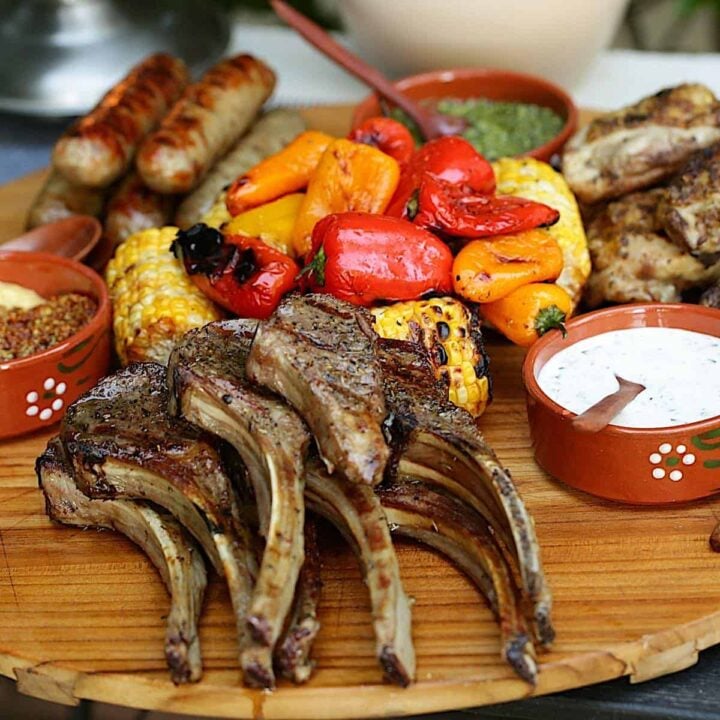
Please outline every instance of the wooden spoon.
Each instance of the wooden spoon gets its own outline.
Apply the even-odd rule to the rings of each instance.
[[[270,0],[271,5],[276,14],[321,52],[333,61],[368,85],[387,101],[403,110],[417,125],[425,140],[448,135],[460,134],[467,126],[466,119],[435,112],[429,112],[400,92],[383,74],[335,41],[325,30],[282,0]]]
[[[44,252],[82,261],[93,249],[99,242],[102,232],[102,226],[96,218],[83,215],[76,215],[40,226],[24,234],[6,242],[0,244],[0,250]]]
[[[619,376],[615,375],[619,386],[617,390],[603,398],[584,412],[573,419],[572,423],[573,428],[585,432],[598,432],[608,425],[627,405],[646,389],[644,385],[629,381]]]

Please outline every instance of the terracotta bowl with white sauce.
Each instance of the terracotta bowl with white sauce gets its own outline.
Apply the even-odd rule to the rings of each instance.
[[[529,424],[536,462],[553,477],[573,487],[600,497],[631,504],[662,504],[688,501],[720,493],[720,311],[693,304],[629,304],[589,313],[568,321],[566,337],[556,330],[549,333],[536,342],[528,352],[523,367]],[[606,426],[595,433],[575,429],[572,419],[618,388],[615,374],[647,387]]]

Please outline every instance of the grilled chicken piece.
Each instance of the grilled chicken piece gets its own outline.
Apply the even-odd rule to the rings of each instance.
[[[257,501],[261,532],[266,541],[247,619],[248,628],[254,642],[243,651],[242,662],[246,685],[273,687],[272,653],[291,608],[296,583],[303,562],[304,484],[304,460],[310,440],[309,433],[296,413],[278,397],[249,382],[245,375],[245,364],[257,325],[256,321],[239,319],[210,324],[185,335],[170,357],[168,372],[172,413],[181,415],[190,422],[224,439],[234,446],[246,466]]]
[[[718,281],[703,293],[700,299],[700,304],[707,307],[720,308],[720,281]]]
[[[509,562],[519,575],[520,587],[532,609],[533,629],[542,645],[549,645],[554,637],[551,619],[551,595],[544,576],[533,522],[520,497],[509,473],[499,462],[493,451],[485,442],[469,414],[449,402],[444,386],[435,379],[425,350],[419,342],[380,339],[376,346],[376,354],[382,370],[388,416],[385,425],[394,453],[390,476],[410,476],[443,488],[478,511],[490,524]]]
[[[296,683],[304,683],[309,679],[315,664],[310,658],[312,647],[320,628],[317,612],[322,586],[320,571],[320,558],[317,535],[317,525],[313,518],[305,516],[305,557],[296,587],[296,592],[287,628],[275,653],[276,664],[282,676]]]
[[[217,446],[211,438],[187,423],[170,417],[167,410],[166,368],[153,362],[128,366],[114,375],[105,378],[68,408],[60,429],[60,436],[73,466],[73,474],[80,490],[92,499],[146,499],[167,509],[194,535],[225,576],[234,612],[241,652],[251,640],[246,630],[246,616],[257,570],[254,549],[247,530],[240,520],[239,508]]]
[[[669,185],[659,204],[658,211],[658,220],[668,235],[681,249],[689,251],[708,265],[720,260],[720,142],[710,147],[695,153]]]
[[[707,147],[720,139],[720,105],[714,95],[707,87],[697,84],[685,84],[661,91],[633,105],[597,118],[575,134],[566,145],[563,156],[563,173],[571,188],[582,202],[591,203],[620,196],[631,191],[647,188],[675,172],[695,150]]]
[[[501,632],[502,656],[522,679],[535,685],[537,673],[534,651],[520,606],[516,600],[512,572],[497,545],[487,523],[471,508],[458,499],[433,490],[424,483],[404,478],[378,487],[378,494],[393,534],[403,535],[428,545],[449,557],[473,581],[483,594],[498,620]]]
[[[247,363],[248,378],[282,395],[306,421],[315,437],[322,458],[330,474],[336,469],[351,481],[375,485],[381,480],[389,454],[380,426],[386,415],[379,369],[373,357],[373,346],[376,339],[368,312],[326,295],[293,295],[284,299],[273,316],[259,327]]]
[[[586,302],[593,307],[607,301],[624,303],[640,301],[678,302],[681,298],[681,292],[695,286],[704,286],[720,275],[720,265],[714,268],[706,268],[700,261],[681,249],[667,238],[658,219],[658,206],[664,196],[665,190],[661,188],[644,192],[631,194],[609,204],[592,218],[587,227],[588,244],[594,269],[586,287]]]
[[[376,654],[387,679],[404,687],[413,680],[415,672],[415,654],[411,633],[411,604],[403,588],[398,564],[386,518],[378,498],[370,487],[362,483],[351,484],[336,475],[329,475],[319,460],[311,459],[308,463],[306,475],[306,499],[309,507],[332,522],[355,550],[369,590],[376,645]]]
[[[55,437],[49,442],[45,451],[36,461],[36,470],[40,485],[44,493],[47,513],[52,520],[68,525],[107,528],[120,532],[143,549],[157,569],[170,594],[171,606],[167,619],[165,642],[165,654],[172,680],[176,683],[197,682],[202,677],[202,665],[197,627],[207,581],[205,566],[198,548],[172,516],[163,513],[145,503],[123,500],[91,500],[79,491],[72,476],[72,469],[65,457],[59,438]]]

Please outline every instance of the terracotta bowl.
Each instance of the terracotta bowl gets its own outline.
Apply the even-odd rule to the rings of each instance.
[[[569,95],[559,87],[541,78],[525,74],[493,69],[479,69],[467,68],[431,72],[410,76],[395,82],[396,87],[414,100],[438,100],[449,97],[462,99],[473,98],[531,103],[547,107],[556,112],[565,122],[560,132],[549,141],[525,154],[548,162],[554,154],[558,153],[577,127],[578,111]],[[376,94],[371,94],[356,106],[352,120],[354,128],[370,117],[383,114]]]
[[[558,331],[552,331],[536,342],[528,352],[523,367],[523,377],[527,394],[527,408],[533,446],[537,463],[552,476],[576,488],[604,498],[632,504],[662,504],[693,500],[720,492],[720,415],[695,423],[662,428],[635,429],[610,425],[596,433],[579,432],[571,425],[575,414],[555,403],[540,388],[535,378],[550,357],[573,343],[600,333],[628,328],[647,327],[669,327],[699,332],[720,337],[720,310],[685,304],[638,304],[621,306],[589,313],[571,320],[567,325],[568,334],[565,340]]]
[[[0,438],[15,436],[51,426],[61,419],[65,408],[106,373],[110,360],[110,306],[105,283],[97,273],[76,261],[50,254],[0,250],[0,281],[17,283],[33,290],[45,297],[64,292],[81,292],[92,296],[98,301],[98,309],[91,321],[67,340],[45,351],[23,358],[0,364]]]

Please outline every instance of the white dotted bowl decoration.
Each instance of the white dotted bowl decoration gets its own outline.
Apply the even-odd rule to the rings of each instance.
[[[42,421],[48,421],[57,413],[63,409],[65,403],[61,396],[65,394],[67,387],[65,382],[57,382],[54,377],[49,377],[44,380],[40,391],[34,390],[28,391],[25,397],[27,405],[25,411],[26,416],[31,417],[37,417]]]
[[[684,476],[683,470],[679,466],[688,467],[694,465],[696,461],[696,457],[694,453],[690,452],[685,444],[678,444],[673,448],[672,443],[667,442],[663,442],[658,445],[657,450],[649,455],[648,460],[652,466],[651,473],[652,478],[658,480],[668,479],[673,482],[678,482],[682,480]]]

